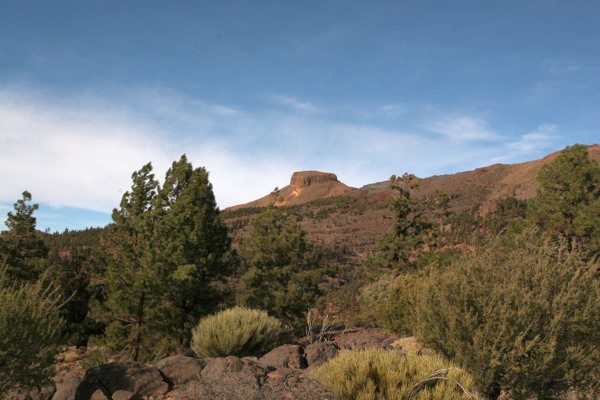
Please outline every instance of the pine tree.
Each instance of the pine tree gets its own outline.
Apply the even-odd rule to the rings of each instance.
[[[203,167],[194,169],[183,154],[179,161],[173,163],[171,168],[167,171],[164,184],[155,200],[155,206],[159,221],[158,234],[161,261],[168,271],[170,284],[166,296],[168,307],[163,319],[166,330],[175,333],[179,349],[188,344],[191,337],[191,329],[200,317],[212,312],[219,299],[219,295],[211,284],[226,274],[229,260],[226,258],[230,248],[230,241],[227,228],[222,219],[216,203],[208,173]]]
[[[165,282],[165,270],[159,262],[156,246],[156,213],[154,213],[153,204],[158,184],[152,173],[152,167],[149,163],[132,175],[133,182],[130,192],[124,193],[119,209],[114,209],[112,216],[114,223],[108,230],[105,240],[106,250],[110,255],[105,276],[106,301],[96,312],[96,318],[108,324],[105,332],[108,344],[114,346],[130,345],[133,361],[139,357],[145,334],[149,331],[152,320],[152,314],[160,303],[161,287]]]
[[[594,160],[589,159],[586,145],[576,144],[565,148],[552,163],[543,166],[538,175],[540,186],[537,196],[529,203],[528,217],[543,230],[553,235],[558,235],[571,239],[575,239],[595,255],[600,254],[600,164]]]
[[[419,187],[418,178],[411,174],[406,173],[400,178],[393,174],[390,180],[390,188],[396,191],[396,195],[389,200],[389,209],[395,213],[395,222],[391,231],[385,234],[380,242],[377,256],[369,260],[370,264],[386,268],[391,268],[399,270],[410,270],[416,266],[416,259],[418,252],[424,248],[430,236],[434,234],[434,225],[430,220],[427,213],[432,212],[437,208],[446,216],[448,196],[440,192],[431,198],[425,198],[420,201],[415,201],[412,197],[413,191]]]
[[[249,238],[242,243],[241,252],[248,267],[241,279],[241,290],[238,294],[237,301],[241,305],[263,309],[289,323],[296,324],[309,307],[313,305],[320,292],[318,285],[324,274],[330,272],[321,266],[320,256],[310,242],[306,240],[305,233],[297,223],[273,209],[254,219]]]
[[[105,239],[109,259],[105,275],[105,301],[102,307],[96,307],[96,318],[107,323],[106,338],[109,344],[132,345],[132,357],[135,361],[143,353],[156,351],[153,344],[146,345],[148,338],[160,336],[170,344],[174,337],[180,350],[189,343],[192,328],[200,317],[213,311],[220,298],[212,282],[223,277],[228,269],[230,242],[226,225],[222,221],[208,177],[208,172],[203,168],[194,169],[184,154],[167,172],[163,187],[159,186],[152,173],[152,165],[148,164],[133,174],[132,191],[124,194],[120,208],[113,211],[114,224],[108,229],[109,233]]]
[[[32,198],[31,194],[27,190],[22,193],[23,197],[14,204],[14,212],[9,212],[8,217],[5,223],[9,230],[1,234],[0,239],[0,261],[4,262],[8,267],[7,273],[11,279],[15,279],[32,281],[37,279],[43,268],[43,261],[46,257],[48,253],[48,249],[36,233],[36,219],[32,214],[39,208],[38,204],[28,204]]]

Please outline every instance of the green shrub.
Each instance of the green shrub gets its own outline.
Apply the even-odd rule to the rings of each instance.
[[[410,318],[413,300],[412,294],[416,287],[420,284],[423,274],[421,271],[415,271],[411,273],[406,273],[395,276],[387,274],[372,283],[361,288],[358,298],[362,315],[368,316],[380,326],[399,334],[412,334],[412,324]]]
[[[369,316],[372,321],[376,321],[378,325],[396,333],[404,335],[414,335],[413,329],[412,312],[414,308],[414,298],[413,293],[420,291],[424,281],[430,278],[434,279],[439,272],[448,268],[454,260],[458,259],[460,252],[455,249],[449,249],[444,251],[426,252],[417,260],[418,270],[396,274],[390,273],[384,274],[375,281],[362,287],[358,298],[362,315]]]
[[[329,389],[338,400],[369,400],[373,399],[384,400],[408,399],[421,400],[449,400],[470,399],[472,395],[466,393],[462,388],[470,392],[473,385],[473,379],[469,374],[457,368],[438,356],[425,356],[405,355],[393,350],[370,349],[361,351],[342,350],[336,357],[314,371],[314,376]],[[427,378],[431,379],[423,383]]]
[[[62,304],[58,290],[45,286],[45,279],[40,280],[36,283],[19,284],[8,282],[5,269],[0,267],[0,397],[8,391],[17,387],[28,388],[40,385],[49,379],[53,374],[53,364],[63,323],[58,310]]]
[[[480,391],[491,398],[496,398],[502,390],[508,390],[516,400],[534,396],[540,400],[556,398],[569,389],[597,390],[600,373],[600,265],[586,260],[586,256],[566,243],[540,243],[535,231],[526,231],[511,244],[497,240],[478,250],[476,254],[464,257],[449,268],[425,279],[412,290],[414,300],[411,319],[417,336],[426,345],[464,365],[474,376]]]
[[[254,310],[242,307],[235,307],[210,316],[203,318],[193,330],[191,348],[198,357],[217,357],[233,355],[241,357],[248,356],[257,356],[263,354],[272,348],[277,342],[282,331],[280,320],[269,316],[265,311]]]

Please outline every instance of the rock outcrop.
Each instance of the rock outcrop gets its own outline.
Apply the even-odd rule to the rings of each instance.
[[[273,366],[280,369],[281,367],[288,368],[302,369],[307,368],[308,364],[304,356],[304,351],[301,345],[288,344],[276,348],[265,355],[258,360],[261,364]]]
[[[294,172],[291,178],[290,185],[295,189],[299,189],[307,187],[313,184],[323,183],[330,182],[338,182],[337,176],[333,173],[329,173],[316,171],[302,171],[300,172]]]
[[[289,184],[281,189],[259,199],[251,202],[230,208],[230,210],[249,207],[262,207],[272,205],[280,206],[306,203],[311,201],[343,195],[356,189],[348,186],[338,180],[337,176],[332,173],[316,171],[301,171],[293,173]]]
[[[155,365],[168,383],[171,385],[181,385],[199,376],[206,366],[207,362],[206,360],[183,356],[179,355],[166,358],[156,363]]]

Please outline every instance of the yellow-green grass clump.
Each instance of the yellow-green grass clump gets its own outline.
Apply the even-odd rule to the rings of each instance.
[[[314,371],[315,378],[325,385],[338,400],[394,400],[398,399],[413,400],[454,400],[474,398],[472,377],[466,372],[460,369],[438,356],[428,356],[406,355],[396,350],[369,349],[360,351],[342,350],[339,355]]]
[[[266,312],[242,307],[235,307],[203,318],[193,330],[191,348],[198,357],[220,357],[234,355],[239,357],[250,356],[257,356],[265,353],[276,345],[282,330],[280,321],[275,318],[269,316]]]

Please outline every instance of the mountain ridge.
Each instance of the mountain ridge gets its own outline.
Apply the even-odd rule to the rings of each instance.
[[[466,185],[477,186],[490,191],[482,203],[482,212],[487,212],[495,201],[500,198],[513,195],[520,199],[524,199],[534,196],[538,187],[537,174],[541,166],[551,162],[562,150],[549,154],[539,159],[513,164],[505,164],[499,163],[453,174],[434,175],[426,178],[419,178],[422,186],[414,192],[417,198],[437,189],[442,190],[451,195]],[[299,171],[292,174],[290,184],[256,200],[227,208],[225,210],[234,210],[250,207],[280,206],[304,204],[316,200],[344,195],[353,196],[385,192],[389,192],[389,180],[364,185],[359,188],[350,187],[339,181],[334,173],[315,171]],[[600,144],[588,145],[588,154],[591,159],[600,160]]]
[[[359,265],[376,251],[378,241],[385,232],[389,231],[393,223],[393,214],[388,207],[388,199],[395,195],[387,180],[347,190],[341,195],[325,197],[318,197],[319,190],[326,191],[331,182],[311,184],[313,197],[306,201],[306,197],[299,196],[289,203],[276,202],[274,192],[256,201],[225,209],[223,215],[235,242],[248,234],[250,221],[270,205],[278,206],[288,215],[296,219],[309,239],[331,246],[342,246],[347,249],[352,264]],[[413,191],[413,198],[418,199],[433,195],[440,189],[449,196],[449,211],[458,213],[476,208],[481,216],[494,209],[498,199],[514,195],[520,200],[534,197],[538,189],[537,174],[541,166],[551,162],[561,151],[550,154],[540,159],[516,164],[496,164],[467,171],[419,179],[420,186]],[[600,160],[600,144],[588,145],[588,154],[591,159]],[[280,190],[280,194],[288,195],[286,187]]]

